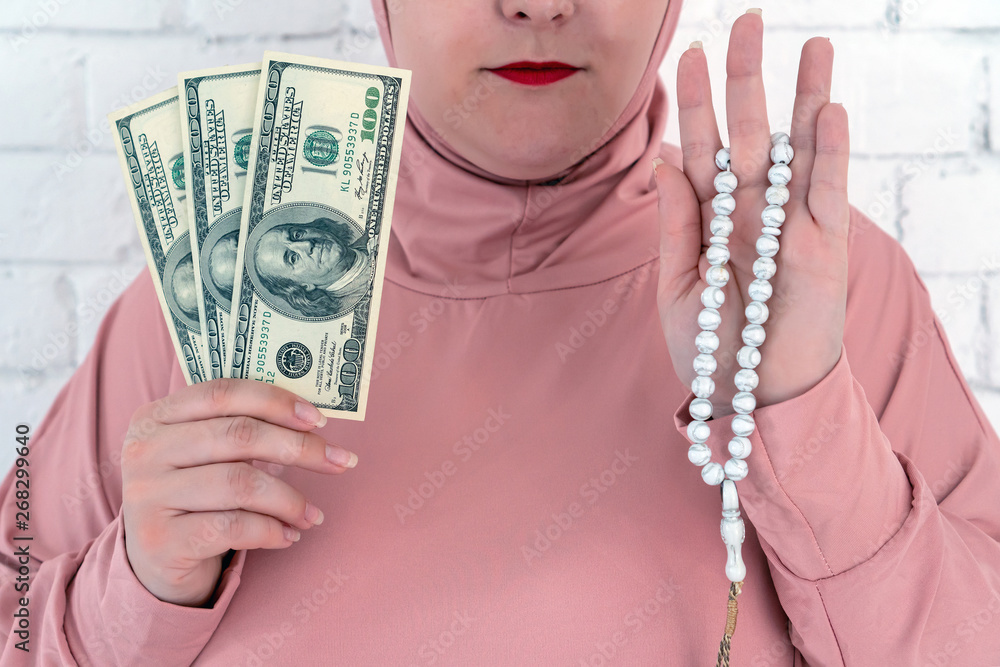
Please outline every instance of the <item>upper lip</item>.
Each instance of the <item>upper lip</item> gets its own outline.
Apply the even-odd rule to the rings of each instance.
[[[521,61],[511,63],[494,68],[489,68],[494,70],[505,69],[529,69],[534,70],[557,69],[581,69],[581,68],[561,62],[555,61],[536,62],[530,61]]]

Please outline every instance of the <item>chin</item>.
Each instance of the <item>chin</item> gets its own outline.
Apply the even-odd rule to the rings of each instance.
[[[467,150],[459,150],[471,161],[481,168],[500,177],[518,180],[537,181],[550,180],[585,157],[585,153],[576,147],[586,144],[583,140],[550,135],[542,137],[533,137],[526,135],[513,145],[500,139],[478,146],[469,146]],[[504,146],[502,150],[497,150],[497,146]]]

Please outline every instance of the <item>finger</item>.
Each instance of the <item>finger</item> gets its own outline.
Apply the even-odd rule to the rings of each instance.
[[[243,510],[229,510],[214,512],[195,512],[176,517],[170,524],[172,539],[167,543],[181,545],[182,554],[193,560],[202,560],[225,553],[230,550],[253,549],[275,549],[288,547],[300,538],[300,530],[286,526],[275,518]]]
[[[760,15],[748,13],[736,19],[732,30],[727,58],[726,104],[729,135],[731,146],[731,167],[742,187],[767,185],[767,168],[770,164],[770,133],[761,67],[763,24]]]
[[[702,219],[698,200],[694,190],[685,174],[671,165],[659,163],[655,171],[658,199],[660,234],[659,294],[669,306],[677,299],[688,293],[699,281],[698,263],[701,255],[703,230]]]
[[[245,510],[272,517],[299,529],[307,529],[322,521],[322,512],[310,504],[302,493],[284,481],[246,462],[222,463],[172,471],[156,491],[156,497],[149,498],[149,502],[169,510],[184,512],[200,512],[234,510]]]
[[[722,147],[713,103],[707,62],[703,49],[699,47],[689,49],[681,57],[678,65],[677,86],[678,116],[683,162],[683,169],[701,202],[710,201],[715,195],[714,179],[718,171],[715,161],[716,154]]]
[[[321,473],[338,473],[357,464],[357,456],[345,449],[330,443],[316,433],[293,430],[251,417],[235,416],[161,426],[147,442],[156,463],[176,468],[201,466],[213,463],[257,460],[297,467]]]
[[[227,416],[246,415],[288,428],[305,430],[323,426],[327,419],[311,404],[289,391],[266,383],[251,380],[231,379],[218,379],[193,385],[181,389],[148,407],[151,417],[163,424],[173,424]]]
[[[817,119],[816,150],[809,188],[807,203],[812,216],[824,230],[838,237],[847,238],[850,212],[847,193],[848,165],[850,149],[847,112],[841,104],[827,104],[820,112]]]
[[[790,130],[790,140],[796,156],[791,164],[792,179],[788,186],[791,200],[804,201],[807,195],[816,152],[817,121],[820,112],[830,101],[833,60],[833,48],[828,38],[816,37],[807,41],[803,47],[800,59],[796,93]]]

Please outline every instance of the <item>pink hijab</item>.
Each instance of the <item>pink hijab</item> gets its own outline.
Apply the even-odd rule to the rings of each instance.
[[[660,156],[677,163],[676,155],[660,155],[668,113],[666,90],[657,74],[680,16],[681,0],[670,0],[647,67],[631,100],[615,122],[576,165],[546,183],[511,180],[486,172],[464,158],[429,124],[413,103],[409,104],[386,275],[389,280],[424,293],[464,298],[479,298],[507,293],[522,294],[591,284],[615,277],[654,259],[659,251],[655,192],[649,188],[652,157]],[[385,0],[371,0],[390,66],[396,64]]]

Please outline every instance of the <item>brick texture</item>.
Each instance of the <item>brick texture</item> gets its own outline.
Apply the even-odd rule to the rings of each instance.
[[[0,433],[11,431],[16,422],[37,423],[89,348],[105,310],[127,280],[146,269],[104,115],[175,84],[178,71],[257,61],[266,48],[378,64],[386,62],[367,0],[224,0],[174,2],[159,0],[8,0],[0,4],[0,90],[5,91],[0,123],[15,130],[0,135],[0,175],[6,206],[0,221],[0,292],[5,314],[0,322]],[[996,2],[910,0],[688,0],[661,75],[673,95],[677,58],[690,41],[702,40],[709,58],[715,100],[723,120],[725,53],[732,21],[752,5],[762,6],[765,23],[765,76],[772,127],[785,129],[789,125],[800,46],[814,34],[831,38],[836,54],[833,98],[844,103],[850,115],[853,154],[849,187],[852,202],[905,245],[927,285],[962,369],[994,425],[1000,425],[1000,230],[992,200],[1000,174],[1000,6]],[[676,118],[668,126],[667,140],[678,142]],[[9,463],[8,450],[0,450],[0,469]]]

